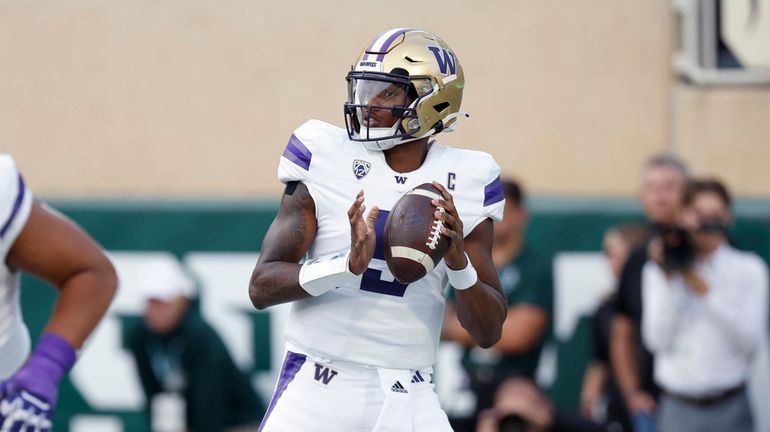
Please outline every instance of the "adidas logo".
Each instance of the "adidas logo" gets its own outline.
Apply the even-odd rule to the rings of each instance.
[[[393,392],[404,393],[408,393],[408,392],[399,381],[396,381],[394,385],[391,387],[391,391]]]
[[[411,382],[413,384],[425,381],[419,371],[416,371],[415,374],[412,379]]]

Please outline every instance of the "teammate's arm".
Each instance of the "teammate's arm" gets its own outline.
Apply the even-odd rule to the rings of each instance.
[[[33,203],[27,223],[14,243],[6,259],[10,268],[18,269],[37,276],[47,281],[59,289],[60,293],[50,320],[45,329],[45,333],[53,333],[60,336],[75,348],[80,348],[107,309],[117,288],[117,276],[111,263],[96,243],[76,225],[61,215],[45,208],[37,203]]]
[[[315,204],[305,184],[298,182],[288,182],[282,196],[278,214],[266,233],[258,261],[251,276],[249,288],[249,295],[253,305],[259,310],[278,304],[310,297],[309,293],[300,286],[299,281],[300,261],[308,250],[315,236],[317,225],[315,214]]]
[[[441,233],[450,237],[450,247],[444,259],[450,271],[461,271],[471,265],[475,269],[477,276],[476,282],[468,288],[455,291],[455,306],[460,324],[465,328],[476,343],[483,348],[491,347],[499,341],[507,312],[507,306],[498,276],[491,257],[493,234],[493,225],[491,220],[487,219],[480,223],[467,237],[463,238],[462,222],[459,217],[450,193],[439,182],[432,183],[441,191],[444,199],[434,201],[434,205],[444,208],[446,212],[437,212],[435,217],[445,222]]]
[[[22,368],[0,385],[0,422],[2,430],[35,430],[50,432],[51,421],[58,396],[58,384],[76,361],[75,349],[80,348],[107,309],[117,288],[117,277],[113,266],[95,242],[77,226],[62,216],[33,202],[27,221],[6,257],[8,267],[36,275],[57,287],[60,292],[50,319],[34,350]]]

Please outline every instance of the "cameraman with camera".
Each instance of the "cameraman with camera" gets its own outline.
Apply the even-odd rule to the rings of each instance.
[[[768,293],[768,274],[766,264],[755,254],[739,251],[728,243],[727,230],[731,220],[731,198],[726,188],[716,180],[701,180],[690,183],[684,199],[684,207],[679,227],[664,229],[649,245],[649,258],[642,272],[642,297],[643,303],[642,334],[645,345],[655,354],[655,381],[662,389],[658,419],[661,432],[713,431],[752,432],[753,421],[746,390],[746,384],[756,349],[766,333]]]

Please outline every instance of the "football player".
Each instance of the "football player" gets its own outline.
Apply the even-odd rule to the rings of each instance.
[[[465,77],[455,54],[444,41],[427,31],[395,28],[378,36],[366,47],[347,76],[348,100],[344,106],[346,129],[311,119],[294,131],[279,162],[278,177],[286,185],[278,214],[267,233],[248,288],[253,305],[258,309],[293,301],[286,332],[287,352],[281,374],[260,430],[265,432],[288,431],[451,431],[431,382],[445,301],[444,286],[451,285],[456,292],[458,319],[478,344],[487,348],[499,340],[507,307],[490,254],[494,221],[502,218],[504,202],[497,163],[487,153],[453,148],[434,141],[436,134],[456,129]],[[382,248],[382,234],[388,211],[405,192],[430,181],[442,192],[431,201],[438,208],[433,217],[444,224],[440,234],[450,238],[450,247],[442,262],[422,279],[408,285],[398,283],[388,271]]]
[[[10,156],[0,154],[0,254],[2,261],[0,268],[0,387],[0,431],[50,431],[52,417],[57,399],[59,382],[75,363],[77,350],[92,331],[108,307],[117,287],[117,278],[112,264],[94,241],[77,226],[59,214],[35,202]],[[34,350],[30,353],[30,337],[22,319],[19,301],[19,271],[27,272],[47,281],[59,289],[59,296],[50,319]]]

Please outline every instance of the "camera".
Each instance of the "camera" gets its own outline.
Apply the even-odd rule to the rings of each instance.
[[[526,432],[529,426],[527,421],[519,415],[515,414],[508,414],[500,420],[498,426],[499,432]]]
[[[663,226],[658,228],[658,234],[662,240],[663,244],[663,259],[662,266],[666,272],[677,272],[686,270],[692,267],[695,261],[696,253],[695,246],[691,232],[680,226]]]

